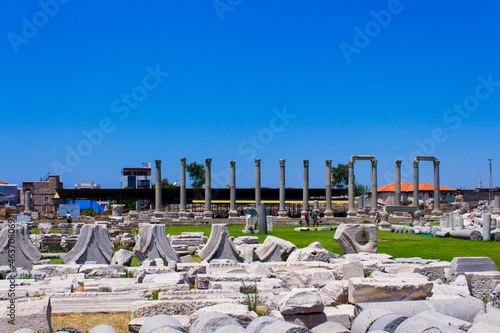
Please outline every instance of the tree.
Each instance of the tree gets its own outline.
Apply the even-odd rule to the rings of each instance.
[[[164,178],[161,182],[161,186],[163,189],[166,188],[174,188],[177,187],[173,184],[169,183],[168,179],[166,178]],[[155,185],[157,184],[153,184],[153,189],[155,189]]]
[[[332,183],[335,188],[342,189],[348,186],[348,165],[339,163],[336,167],[332,167]],[[365,194],[368,190],[368,186],[363,185],[358,183],[354,176],[354,196],[361,196]]]
[[[340,189],[341,189],[345,188],[348,184],[348,165],[346,164],[342,164],[338,163],[337,167],[332,167],[332,182],[334,187]]]
[[[187,165],[186,168],[189,173],[189,177],[192,181],[191,186],[194,188],[201,188],[205,182],[205,168],[204,164],[199,164],[195,162],[192,163]]]

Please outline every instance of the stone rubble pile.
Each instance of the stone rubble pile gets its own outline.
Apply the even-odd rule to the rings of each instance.
[[[230,237],[225,224],[213,225],[210,238],[199,252],[201,262],[186,262],[172,249],[171,240],[188,239],[192,246],[200,248],[204,235],[197,233],[186,233],[181,237],[168,239],[163,225],[143,224],[134,252],[141,257],[141,266],[128,267],[134,255],[131,251],[121,250],[112,255],[112,245],[107,228],[101,225],[83,225],[77,245],[65,255],[64,265],[52,265],[32,254],[29,269],[18,269],[15,275],[18,327],[33,329],[18,332],[51,331],[51,313],[131,311],[132,317],[128,331],[141,333],[156,332],[464,332],[495,332],[500,330],[500,274],[492,260],[485,257],[458,257],[449,262],[416,258],[393,258],[389,255],[376,253],[376,240],[373,236],[374,225],[339,226],[335,239],[346,253],[342,256],[329,252],[316,242],[300,250],[294,244],[270,235],[261,244],[256,236]],[[1,266],[0,271],[7,279],[0,281],[0,308],[7,312],[10,282],[9,267]],[[100,325],[91,329],[93,333],[117,332],[112,326]],[[24,246],[31,243],[23,227],[17,232],[24,237]],[[373,252],[357,252],[369,248]]]

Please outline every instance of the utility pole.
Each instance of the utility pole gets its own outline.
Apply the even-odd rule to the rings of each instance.
[[[491,165],[492,159],[490,158],[488,159],[489,163],[489,192],[488,201],[488,205],[491,205],[491,197],[492,179],[492,163]]]

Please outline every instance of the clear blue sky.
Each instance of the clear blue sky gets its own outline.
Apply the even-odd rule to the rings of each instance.
[[[230,160],[236,160],[239,168],[238,187],[251,187],[254,183],[253,150],[262,161],[263,186],[279,187],[279,158],[287,158],[287,186],[302,187],[302,159],[310,159],[310,187],[324,187],[325,159],[332,159],[334,165],[347,162],[352,154],[369,154],[378,157],[379,187],[393,180],[395,159],[402,158],[406,164],[415,153],[435,155],[441,160],[441,184],[452,187],[476,187],[481,175],[485,187],[488,183],[488,158],[493,158],[493,185],[500,186],[500,159],[498,145],[498,132],[500,121],[500,3],[496,1],[376,1],[251,1],[245,0],[116,2],[61,0],[24,1],[7,0],[0,12],[1,60],[0,65],[2,156],[0,160],[0,179],[12,183],[35,180],[48,172],[60,172],[66,188],[82,181],[94,181],[105,187],[119,187],[121,168],[140,166],[141,162],[163,159],[163,175],[172,182],[179,179],[179,157],[202,163],[207,156],[213,158],[214,187],[226,186]],[[370,168],[368,162],[357,162],[356,177],[363,184],[370,184]],[[421,167],[421,182],[432,182],[432,163],[423,163]],[[288,116],[284,122],[275,116],[277,111],[283,117],[284,108]],[[403,171],[403,180],[412,181],[411,173]],[[91,143],[82,132],[95,134]],[[68,149],[76,151],[79,157],[69,156]]]

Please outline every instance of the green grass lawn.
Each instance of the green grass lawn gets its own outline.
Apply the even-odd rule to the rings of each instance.
[[[500,269],[500,242],[484,241],[476,241],[447,238],[442,238],[419,235],[392,233],[385,231],[378,231],[378,253],[385,253],[397,258],[420,257],[426,259],[440,259],[446,261],[451,261],[454,257],[467,256],[485,256],[491,258]],[[320,242],[322,246],[331,252],[342,255],[341,249],[333,239],[334,231],[319,231],[295,232],[294,229],[298,226],[274,226],[274,231],[268,234],[290,241],[299,248],[303,248],[316,241]],[[184,232],[188,232],[203,231],[209,237],[211,229],[210,225],[202,227],[167,227],[167,234],[178,235]],[[242,233],[243,226],[239,225],[228,226],[229,234],[235,237],[247,235]],[[255,234],[250,236],[258,236],[262,243],[266,235]]]

